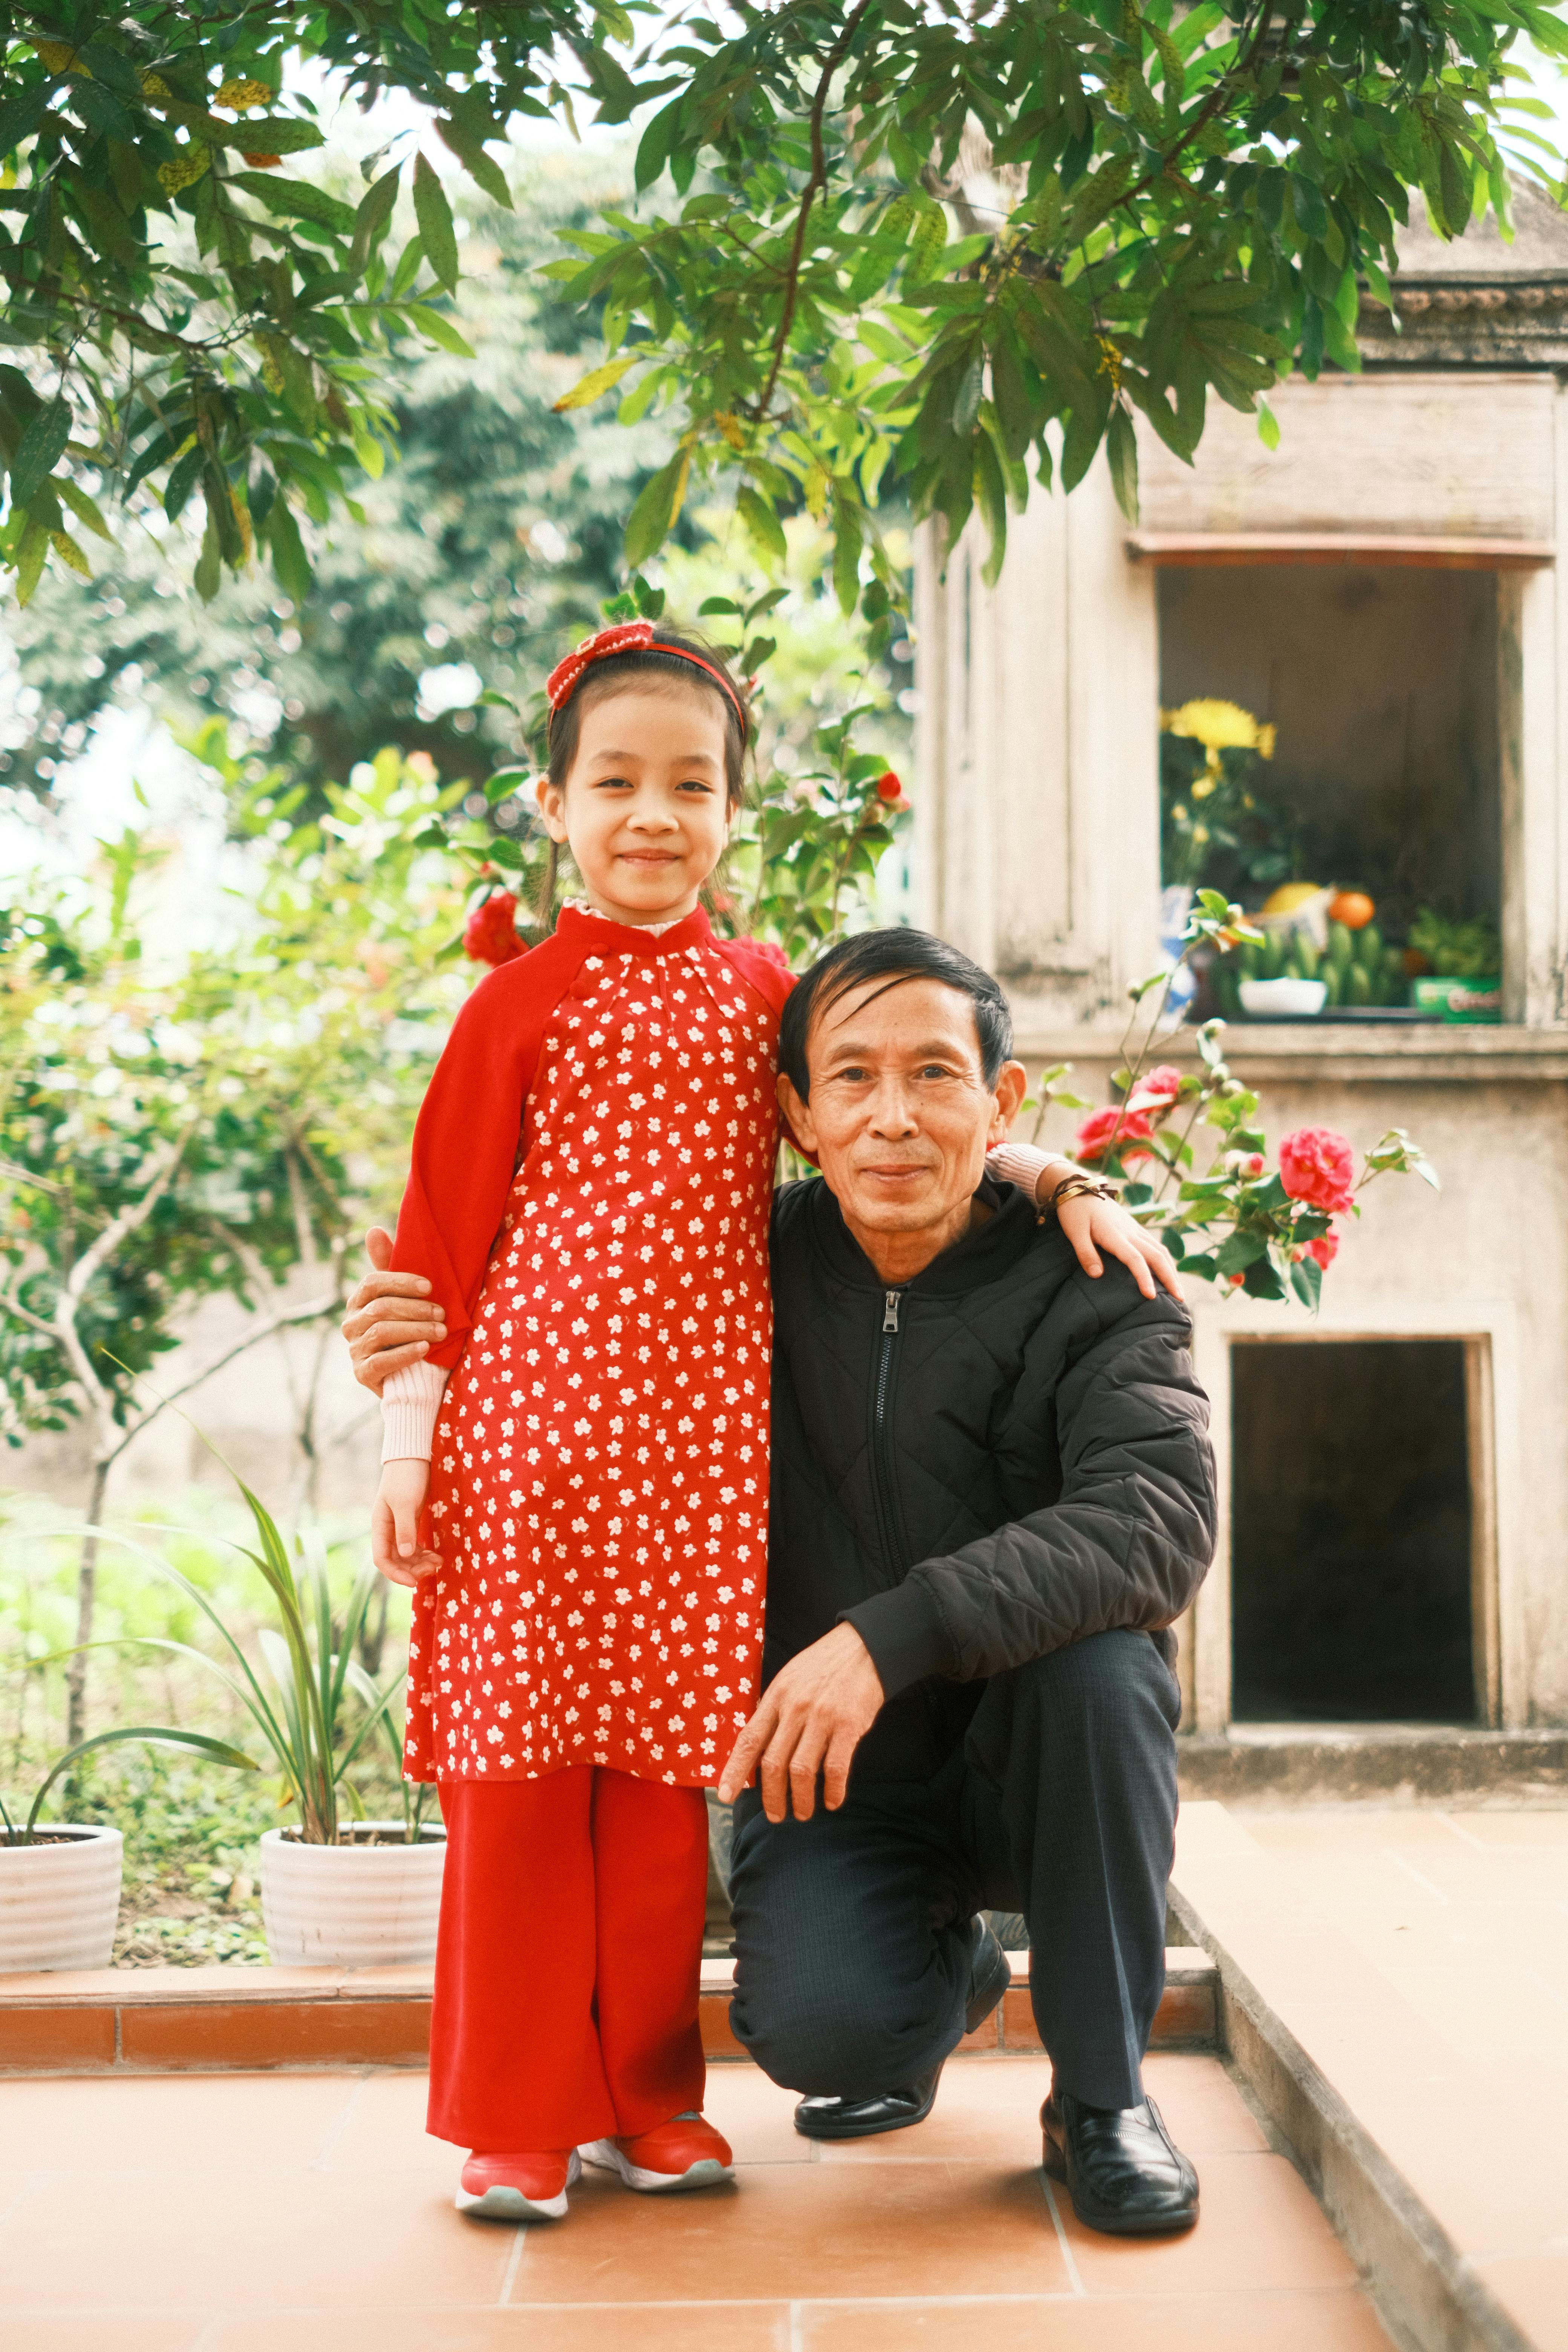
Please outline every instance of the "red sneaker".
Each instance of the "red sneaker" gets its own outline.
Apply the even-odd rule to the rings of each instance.
[[[732,2176],[733,2153],[720,2133],[695,2110],[676,2116],[637,2136],[602,2139],[584,2146],[579,2152],[585,2163],[616,2170],[627,2187],[645,2193],[705,2188]]]
[[[473,2216],[515,2221],[563,2218],[567,2211],[567,2189],[581,2178],[581,2163],[576,2150],[511,2153],[472,2153],[463,2168],[455,2207],[460,2212]]]

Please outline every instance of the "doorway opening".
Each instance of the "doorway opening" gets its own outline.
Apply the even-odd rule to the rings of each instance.
[[[1472,1386],[1462,1339],[1240,1343],[1232,1349],[1232,1717],[1238,1721],[1475,1723],[1487,1717],[1486,1676],[1478,1677]]]

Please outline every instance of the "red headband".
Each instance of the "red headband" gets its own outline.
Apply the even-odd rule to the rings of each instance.
[[[709,675],[730,698],[741,721],[743,735],[747,725],[745,709],[733,686],[721,671],[701,656],[676,644],[657,640],[652,623],[643,620],[609,627],[586,639],[558,665],[547,679],[545,691],[552,719],[566,705],[585,670],[595,662],[625,652],[652,650],[689,662]]]

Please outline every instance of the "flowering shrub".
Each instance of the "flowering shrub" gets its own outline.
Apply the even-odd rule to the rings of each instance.
[[[516,927],[517,897],[511,890],[492,887],[472,908],[467,918],[462,937],[463,950],[469,959],[496,967],[522,954],[525,947]]]
[[[1133,1006],[1113,1083],[1119,1100],[1085,1117],[1076,1132],[1075,1157],[1121,1185],[1122,1201],[1142,1223],[1155,1230],[1184,1271],[1259,1298],[1282,1299],[1288,1286],[1303,1303],[1314,1308],[1341,1240],[1333,1220],[1361,1214],[1360,1193],[1384,1173],[1414,1172],[1436,1187],[1436,1174],[1404,1129],[1390,1129],[1365,1156],[1359,1172],[1349,1139],[1324,1127],[1301,1128],[1280,1140],[1277,1168],[1270,1169],[1258,1097],[1232,1076],[1223,1055],[1224,1022],[1209,1021],[1194,1033],[1200,1067],[1185,1073],[1167,1062],[1145,1068],[1170,1005],[1174,972],[1163,970],[1130,990]],[[1251,936],[1238,908],[1215,892],[1203,890],[1184,935],[1184,961],[1200,942],[1218,947]],[[1037,1102],[1041,1119],[1051,1104],[1083,1111],[1089,1107],[1062,1089],[1070,1065],[1044,1072]],[[1196,1137],[1200,1128],[1214,1131],[1216,1145],[1208,1169],[1197,1173]],[[1128,1055],[1142,1006],[1152,997],[1156,1007],[1136,1056]]]
[[[1333,1215],[1352,1206],[1354,1188],[1354,1161],[1352,1148],[1343,1137],[1330,1129],[1309,1127],[1282,1139],[1279,1148],[1279,1174],[1286,1192],[1291,1197]]]

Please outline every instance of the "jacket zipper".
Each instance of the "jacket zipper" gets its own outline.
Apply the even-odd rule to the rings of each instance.
[[[888,1408],[893,1353],[900,1332],[900,1289],[885,1289],[875,1388],[872,1464],[872,1479],[876,1517],[886,1572],[895,1581],[900,1572],[895,1534],[889,1417]]]

